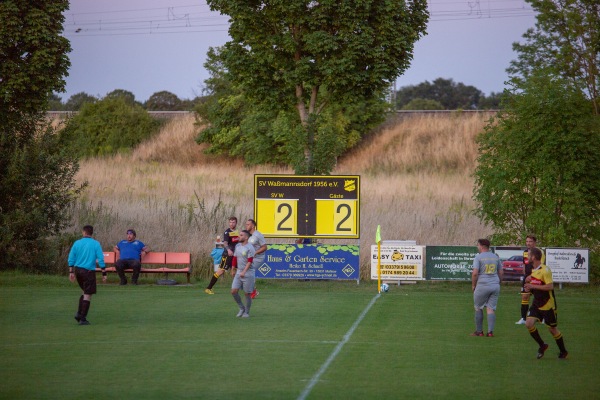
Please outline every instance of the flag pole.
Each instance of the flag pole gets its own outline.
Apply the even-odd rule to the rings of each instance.
[[[380,225],[378,225],[376,234],[377,250],[377,263],[378,285],[378,293],[382,292],[381,291],[381,240],[380,229]]]

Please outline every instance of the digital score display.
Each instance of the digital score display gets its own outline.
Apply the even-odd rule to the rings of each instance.
[[[339,176],[266,175],[255,175],[255,202],[254,213],[258,226],[259,231],[266,237],[301,237],[324,238],[360,238],[360,176],[347,175]]]

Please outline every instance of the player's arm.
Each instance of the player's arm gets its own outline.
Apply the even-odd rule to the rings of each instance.
[[[97,253],[97,262],[101,269],[102,273],[102,279],[103,283],[106,283],[107,279],[106,265],[104,260],[104,256],[100,243],[97,243],[96,251]]]
[[[479,272],[478,268],[473,268],[472,273],[472,289],[474,292],[478,279]]]
[[[499,278],[501,283],[503,281],[504,271],[502,267],[502,264],[499,260],[498,262],[498,270],[497,268]]]
[[[248,256],[246,266],[245,264],[244,268],[240,274],[240,277],[244,277],[247,271],[252,265],[253,258]]]
[[[224,248],[230,257],[234,255],[234,251],[230,249],[230,239],[229,232],[225,231],[227,232],[224,232],[223,237]]]
[[[267,249],[268,248],[267,244],[263,244],[263,245],[259,247],[260,248],[255,251],[255,255],[264,253]]]
[[[525,284],[525,288],[529,290],[550,291],[554,290],[554,285],[552,282],[542,285],[537,284],[533,284],[529,282]]]

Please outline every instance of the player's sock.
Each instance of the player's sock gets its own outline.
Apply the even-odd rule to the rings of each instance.
[[[207,288],[208,289],[212,289],[212,288],[216,283],[219,277],[220,276],[216,273],[215,273],[212,278]]]
[[[541,348],[544,344],[544,342],[541,337],[539,333],[539,332],[535,326],[531,327],[533,328],[528,328],[529,332],[531,336],[539,345]]]
[[[490,332],[494,331],[496,317],[495,313],[489,313],[487,314],[488,328],[488,332]]]
[[[561,333],[559,331],[558,335],[554,336],[554,338],[559,348],[561,353],[563,353],[567,351],[564,344],[564,340]]]
[[[237,304],[239,305],[240,309],[244,309],[244,305],[243,304],[240,296],[239,293],[233,293],[232,295]]]
[[[82,313],[83,303],[83,295],[81,295],[79,299],[79,304],[77,313],[80,317]]]
[[[246,296],[246,307],[245,307],[247,315],[250,311],[251,305],[252,304],[252,300],[251,296]]]
[[[475,311],[475,317],[476,331],[478,332],[482,332],[483,330],[483,310],[481,309]]]
[[[81,315],[82,320],[85,320],[89,310],[91,304],[89,300],[82,300],[82,310],[80,315]]]
[[[521,317],[524,321],[526,319],[527,315],[527,314],[529,303],[524,303],[522,300],[521,307]]]

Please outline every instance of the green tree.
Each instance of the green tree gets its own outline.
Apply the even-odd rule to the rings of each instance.
[[[449,110],[464,109],[475,109],[479,108],[479,103],[484,96],[482,92],[473,86],[466,85],[462,83],[456,83],[451,79],[437,78],[432,82],[426,81],[416,85],[411,85],[401,88],[397,91],[396,100],[398,107],[402,109],[407,104],[416,99],[425,99],[435,101],[442,105],[443,109]]]
[[[514,43],[513,48],[518,54],[518,58],[511,62],[508,72],[514,79],[521,80],[526,79],[535,72],[544,69],[555,75],[569,80],[571,84],[582,89],[593,102],[595,113],[600,115],[600,4],[597,0],[526,0],[532,7],[537,14],[535,27],[528,30],[523,36],[525,43]]]
[[[175,94],[168,91],[161,91],[155,93],[151,95],[144,105],[145,108],[150,111],[178,111],[183,110],[182,105],[182,101]]]
[[[80,92],[70,96],[70,97],[65,104],[64,109],[68,111],[79,111],[84,104],[89,103],[93,103],[99,100],[97,98],[84,92]]]
[[[197,140],[201,142],[210,143],[208,153],[223,154],[243,158],[248,165],[267,163],[298,166],[297,171],[305,171],[300,168],[305,165],[303,152],[297,150],[305,147],[306,133],[293,106],[281,111],[269,104],[255,102],[246,96],[246,92],[233,82],[231,75],[224,67],[219,56],[219,49],[210,48],[205,66],[211,77],[205,81],[207,95],[197,105],[196,110],[200,118],[200,124],[210,121],[210,125],[202,130]],[[350,98],[344,104],[332,103],[321,115],[318,122],[310,125],[316,127],[314,145],[311,149],[313,155],[314,164],[330,170],[335,164],[339,154],[358,143],[361,132],[365,132],[383,121],[387,105],[383,95],[369,99]]]
[[[491,224],[496,230],[496,241],[500,243],[522,243],[527,234],[535,233],[545,245],[562,246],[573,246],[578,245],[596,248],[600,242],[600,139],[600,117],[593,114],[592,102],[568,80],[536,74],[512,88],[509,96],[505,97],[505,110],[489,123],[478,139],[480,153],[475,174],[474,198],[478,204],[478,212],[484,221]]]
[[[106,94],[104,98],[107,99],[121,98],[127,103],[132,105],[134,104],[138,104],[140,103],[136,102],[135,96],[132,92],[122,89],[116,89]]]
[[[46,238],[50,235],[59,233],[68,221],[68,210],[72,200],[78,196],[83,186],[76,186],[75,175],[78,169],[78,162],[60,147],[54,129],[45,119],[49,99],[53,92],[62,92],[69,64],[67,53],[71,50],[68,41],[61,36],[64,11],[68,8],[68,1],[34,2],[23,0],[8,0],[0,3],[0,92],[0,268],[17,266],[32,267],[43,257],[36,257],[44,247]]]
[[[414,44],[425,31],[428,15],[426,1],[370,0],[333,0],[319,1],[293,0],[285,2],[249,2],[242,0],[208,0],[211,9],[230,16],[230,35],[232,40],[226,43],[220,54],[221,61],[234,83],[254,105],[260,104],[286,114],[294,109],[298,125],[290,126],[287,131],[297,136],[294,142],[302,145],[296,148],[303,153],[295,165],[296,172],[319,173],[328,172],[327,167],[318,165],[314,158],[321,146],[329,146],[328,140],[323,140],[336,129],[328,122],[336,112],[323,113],[331,106],[349,100],[354,103],[379,97],[394,79],[407,68],[411,59]],[[329,153],[333,157],[340,155]]]
[[[444,110],[444,106],[439,102],[435,100],[429,99],[418,98],[414,98],[402,107],[402,110]]]
[[[482,96],[479,102],[478,109],[483,109],[483,110],[487,109],[496,110],[500,109],[502,106],[501,104],[503,95],[505,95],[501,92],[497,93],[492,91],[489,96]]]
[[[48,103],[48,110],[51,111],[62,111],[64,108],[61,97],[54,93],[49,94]]]
[[[70,119],[65,127],[60,133],[60,143],[72,153],[80,157],[104,155],[130,151],[134,146],[156,133],[161,124],[158,120],[153,118],[139,105],[130,103],[125,97],[115,96],[117,97],[108,97],[94,103],[88,103],[84,104],[78,114]]]

